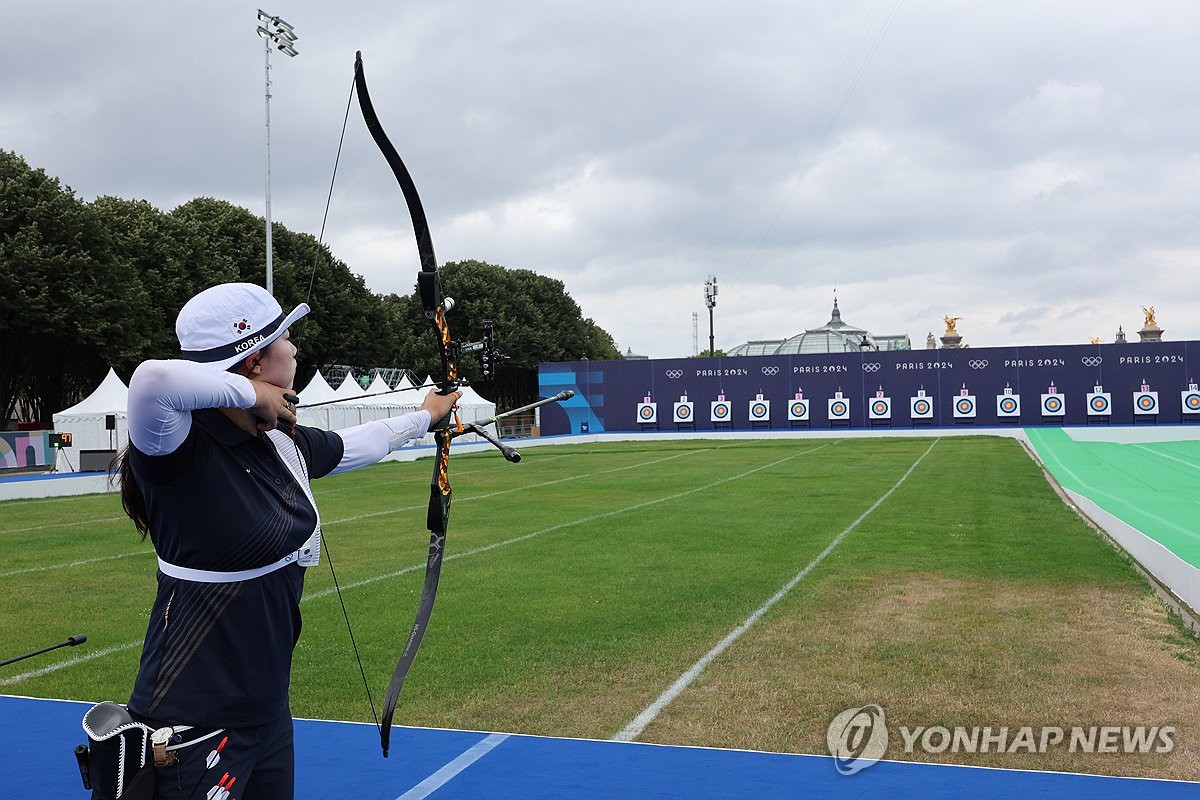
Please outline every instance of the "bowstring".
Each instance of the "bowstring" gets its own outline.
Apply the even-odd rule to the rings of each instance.
[[[350,110],[353,101],[355,88],[352,80],[336,154],[325,205],[316,248],[314,255],[314,261],[310,276],[310,280],[306,296],[306,304],[311,300],[316,272],[319,264],[325,230],[331,206],[331,201],[345,138]]]
[[[320,262],[324,235],[331,206],[332,197],[348,124],[348,119],[354,96],[355,86],[352,80],[331,177],[314,257],[306,299],[306,304],[311,301],[316,272]],[[347,609],[337,576],[328,541],[324,541],[325,554],[334,587],[343,615],[349,637],[376,728],[381,729],[380,722],[362,660],[352,628]],[[298,444],[293,436],[293,442],[302,461]]]

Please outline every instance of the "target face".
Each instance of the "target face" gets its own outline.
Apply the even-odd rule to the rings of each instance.
[[[1054,415],[1061,414],[1064,407],[1062,398],[1057,395],[1048,395],[1043,398],[1043,409],[1047,414]]]
[[[874,415],[881,416],[887,416],[890,412],[890,403],[884,400],[876,399],[871,403],[871,411]]]
[[[642,422],[652,422],[656,417],[656,407],[652,404],[644,404],[638,407],[638,416]]]
[[[1136,414],[1156,414],[1158,411],[1158,398],[1156,392],[1143,392],[1135,394],[1134,402]]]
[[[1009,415],[1016,414],[1019,408],[1019,404],[1014,396],[1002,396],[998,402],[998,408],[1001,414]]]
[[[809,411],[808,405],[808,401],[804,400],[793,400],[789,405],[788,413],[791,420],[800,420],[807,419]]]
[[[974,416],[975,412],[975,402],[973,397],[963,397],[961,396],[955,399],[955,412],[957,416],[964,417]]]
[[[911,406],[913,415],[919,417],[926,417],[932,415],[932,405],[931,401],[925,398],[918,398],[913,401]]]
[[[847,416],[849,412],[848,404],[844,401],[840,400],[836,400],[831,403],[829,407],[829,413],[832,418],[841,418]]]
[[[675,409],[675,416],[677,421],[685,421],[689,420],[692,414],[691,406],[688,404],[678,404]]]
[[[753,402],[750,407],[750,417],[753,419],[763,419],[767,417],[769,412],[768,406],[762,402]]]
[[[713,404],[711,411],[713,419],[718,420],[726,420],[730,415],[730,406],[726,403],[722,402],[718,402]]]
[[[1106,395],[1100,394],[1095,394],[1089,400],[1089,410],[1095,414],[1108,414],[1110,406],[1110,400]]]
[[[1200,393],[1188,391],[1183,394],[1182,401],[1182,405],[1186,413],[1200,413]]]

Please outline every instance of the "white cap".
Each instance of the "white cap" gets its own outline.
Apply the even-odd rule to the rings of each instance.
[[[294,323],[311,311],[307,303],[302,303],[285,316],[277,301],[262,286],[246,283],[226,283],[209,288],[192,297],[180,311],[176,321],[176,331],[183,359],[210,364],[221,369],[227,369],[276,340]]]

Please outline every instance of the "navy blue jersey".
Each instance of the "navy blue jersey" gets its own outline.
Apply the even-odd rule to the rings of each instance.
[[[293,563],[257,578],[233,583],[200,583],[158,574],[158,591],[149,621],[140,667],[129,705],[134,713],[173,724],[218,727],[259,726],[288,713],[288,692],[292,651],[302,629],[298,604],[303,590],[304,568]],[[145,498],[150,534],[158,555],[170,565],[229,573],[269,565],[301,547],[314,531],[317,513],[265,434],[249,435],[216,409],[192,411],[192,426],[185,441],[169,455],[149,456],[130,445],[131,467]],[[329,474],[342,460],[343,444],[338,434],[297,425],[294,439],[312,479]]]

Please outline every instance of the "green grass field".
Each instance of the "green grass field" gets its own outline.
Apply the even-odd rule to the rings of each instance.
[[[880,702],[896,725],[1176,725],[1175,752],[1143,755],[940,755],[939,762],[1183,778],[1200,775],[1200,715],[1193,700],[1200,673],[1200,644],[1175,626],[1128,561],[1063,505],[1018,443],[1007,438],[685,441],[529,448],[515,467],[492,453],[452,457],[455,497],[441,588],[432,624],[398,707],[396,723],[598,738],[612,737],[704,654],[846,532],[836,547],[648,727],[640,740],[824,754],[828,721],[845,708]],[[0,570],[0,658],[87,632],[89,643],[0,670],[0,693],[91,700],[128,698],[154,585],[154,556],[121,513],[117,496],[0,502],[0,538],[7,558]],[[420,590],[427,537],[423,527],[431,463],[384,464],[316,482],[324,529],[377,705],[408,630]],[[310,570],[302,607],[306,624],[293,669],[293,713],[303,717],[370,720],[371,715],[327,566]]]

